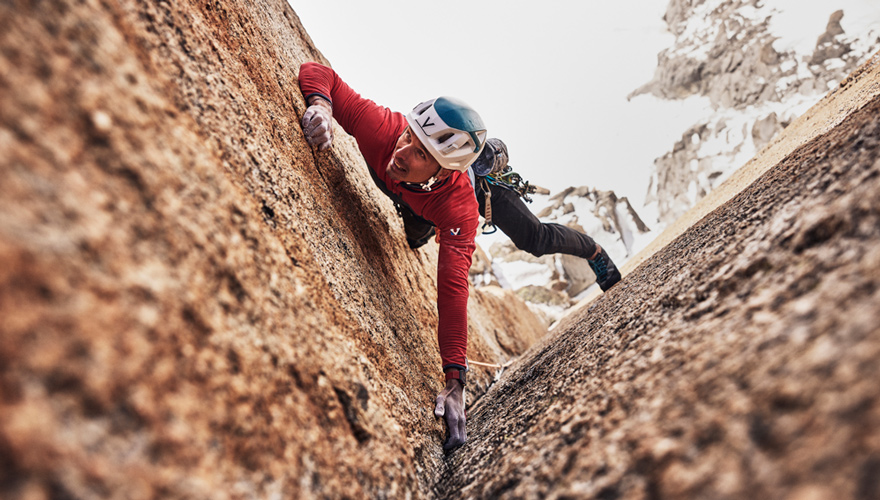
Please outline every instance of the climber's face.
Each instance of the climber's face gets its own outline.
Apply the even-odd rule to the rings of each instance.
[[[436,176],[441,169],[440,165],[429,152],[419,139],[414,134],[408,126],[398,139],[393,155],[387,169],[388,176],[392,179],[400,182],[423,183]]]

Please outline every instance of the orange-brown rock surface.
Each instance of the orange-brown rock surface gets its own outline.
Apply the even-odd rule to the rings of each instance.
[[[636,267],[618,286],[556,327],[489,387],[496,371],[477,367],[472,372],[469,443],[445,457],[440,450],[443,426],[430,412],[441,384],[436,339],[435,246],[411,252],[392,206],[373,185],[352,140],[337,129],[338,142],[331,152],[315,153],[304,143],[298,124],[304,105],[295,76],[302,61],[324,61],[285,1],[150,2],[145,1],[0,2],[0,487],[2,499],[109,498],[681,498],[880,499],[880,135],[880,54],[763,150],[776,166]],[[471,295],[470,359],[501,364],[524,352],[543,333],[540,324],[511,293],[489,286]],[[861,99],[840,99],[854,88]]]
[[[323,59],[284,0],[151,2],[86,0],[49,2],[0,2],[0,385],[0,497],[9,499],[84,498],[424,498],[445,466],[440,446],[444,425],[432,416],[433,400],[442,385],[436,339],[435,245],[415,253],[406,246],[401,225],[391,205],[373,185],[353,141],[338,130],[339,143],[331,152],[315,153],[304,143],[298,123],[304,108],[296,77],[301,62]],[[472,293],[470,358],[498,364],[525,350],[544,330],[510,292]],[[470,394],[480,395],[493,379],[494,369],[474,368]]]

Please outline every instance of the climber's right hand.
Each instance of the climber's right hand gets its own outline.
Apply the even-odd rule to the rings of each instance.
[[[312,146],[316,146],[320,150],[327,150],[331,145],[333,137],[332,130],[332,105],[327,101],[320,98],[315,98],[307,109],[302,119],[302,124],[303,132],[308,143]]]
[[[448,451],[465,443],[467,439],[466,430],[466,421],[464,388],[460,380],[454,379],[446,381],[446,386],[436,398],[436,403],[434,412],[436,417],[444,417],[447,425],[448,433],[448,437],[443,446],[444,451]]]

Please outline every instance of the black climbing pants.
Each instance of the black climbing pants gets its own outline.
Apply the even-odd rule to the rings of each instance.
[[[571,228],[555,223],[542,223],[528,208],[518,193],[490,183],[492,222],[509,237],[516,247],[535,256],[559,253],[572,255],[588,259],[595,254],[597,247],[595,241],[590,237]],[[485,217],[485,198],[482,184],[478,179],[476,191],[480,214]]]
[[[595,254],[597,247],[593,239],[586,235],[563,225],[552,223],[543,223],[531,212],[517,193],[493,184],[488,184],[491,194],[492,222],[509,237],[516,247],[535,256],[559,253],[568,254],[588,259]],[[426,244],[436,232],[433,223],[415,214],[405,202],[389,190],[370,168],[370,172],[376,185],[393,201],[397,210],[403,221],[408,245],[414,249]],[[478,177],[475,193],[478,202],[480,215],[485,217],[485,198],[482,183]]]

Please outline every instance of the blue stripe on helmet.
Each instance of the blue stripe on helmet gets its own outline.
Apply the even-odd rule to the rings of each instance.
[[[462,101],[448,97],[438,97],[434,103],[434,107],[441,119],[450,127],[469,133],[478,145],[477,151],[480,145],[480,141],[476,136],[475,132],[482,131],[486,129],[481,118],[477,112]]]

